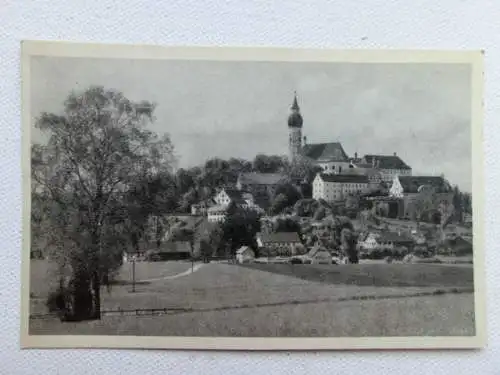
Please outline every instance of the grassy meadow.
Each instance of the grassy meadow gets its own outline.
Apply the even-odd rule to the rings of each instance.
[[[290,337],[313,336],[369,336],[474,335],[474,300],[472,290],[472,267],[460,267],[433,265],[377,264],[355,265],[251,265],[207,264],[181,277],[161,279],[188,271],[192,265],[187,262],[137,263],[136,279],[155,279],[147,282],[139,282],[133,294],[130,283],[119,282],[109,290],[103,289],[103,310],[130,309],[183,309],[156,316],[136,316],[104,315],[100,321],[75,323],[62,323],[54,318],[30,320],[30,334],[146,335],[167,336],[185,335],[192,336],[271,336]],[[46,312],[44,305],[50,279],[45,261],[32,261],[31,298],[31,314]],[[129,280],[130,266],[126,265],[120,274],[120,279]]]

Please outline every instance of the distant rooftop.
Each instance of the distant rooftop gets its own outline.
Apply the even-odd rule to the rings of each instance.
[[[263,173],[252,172],[248,173],[241,173],[239,176],[239,181],[241,184],[256,185],[276,185],[282,182],[286,179],[286,175],[277,173]]]
[[[364,175],[354,174],[320,174],[321,179],[326,182],[345,183],[369,183],[368,176]]]
[[[349,159],[342,146],[339,142],[333,142],[331,143],[326,143],[308,144],[304,145],[303,150],[303,155],[318,162],[327,162],[334,161],[347,162]]]
[[[364,164],[369,164],[374,165],[381,169],[394,169],[407,170],[411,169],[399,156],[395,155],[365,155],[363,159]]]
[[[443,193],[450,192],[452,188],[448,182],[441,176],[399,176],[398,178],[402,186],[405,193],[417,193],[422,186],[430,186],[434,188],[439,193]]]
[[[245,197],[244,195],[249,193],[247,193],[234,189],[230,189],[227,188],[223,189],[229,197],[234,203],[241,204],[245,203]]]

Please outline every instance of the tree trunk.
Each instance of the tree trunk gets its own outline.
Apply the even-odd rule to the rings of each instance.
[[[93,272],[92,282],[93,296],[93,311],[92,318],[97,320],[101,319],[101,307],[100,286],[100,276],[98,271],[97,270]]]
[[[132,245],[136,252],[137,253],[139,253],[140,250],[139,245],[139,237],[138,235],[134,230],[131,234],[131,239]]]
[[[92,315],[93,305],[90,281],[86,271],[84,270],[77,269],[70,283],[70,290],[68,294],[68,310],[65,315],[64,320],[75,321],[80,321],[89,319]]]

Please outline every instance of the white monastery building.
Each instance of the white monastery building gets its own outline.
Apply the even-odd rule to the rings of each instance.
[[[347,196],[351,194],[358,194],[368,192],[369,188],[369,181],[367,175],[345,174],[317,174],[317,175],[313,182],[313,199],[322,199],[330,202],[344,199]]]

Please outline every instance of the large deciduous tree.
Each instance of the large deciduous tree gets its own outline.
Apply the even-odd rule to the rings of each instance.
[[[166,214],[173,212],[178,208],[177,189],[174,176],[167,172],[163,171],[139,177],[132,182],[128,190],[124,195],[123,204],[126,211],[126,218],[125,223],[131,244],[138,253],[139,249],[139,244],[141,240],[151,241],[155,242],[158,248],[169,225]],[[150,237],[146,238],[149,230]]]
[[[239,207],[232,203],[228,207],[226,218],[222,226],[222,239],[230,252],[231,256],[235,256],[237,250],[242,246],[249,246],[257,250],[256,233],[260,232],[260,216],[256,211]]]
[[[142,176],[169,171],[174,161],[173,148],[168,136],[160,137],[146,128],[147,124],[153,121],[154,104],[146,101],[134,102],[126,98],[122,93],[100,87],[91,87],[84,92],[72,92],[64,103],[64,109],[61,114],[43,113],[36,119],[36,126],[48,135],[48,142],[43,145],[32,145],[32,181],[36,184],[37,194],[42,194],[48,200],[46,217],[50,224],[52,238],[54,258],[58,260],[61,269],[70,270],[71,283],[73,287],[71,316],[75,319],[85,319],[100,318],[100,289],[103,277],[110,265],[108,251],[111,243],[118,243],[115,237],[122,237],[124,229],[123,220],[117,217],[117,207],[133,182]]]
[[[253,165],[253,171],[261,173],[283,173],[287,168],[287,161],[285,157],[274,155],[269,155],[259,154],[254,158]]]

